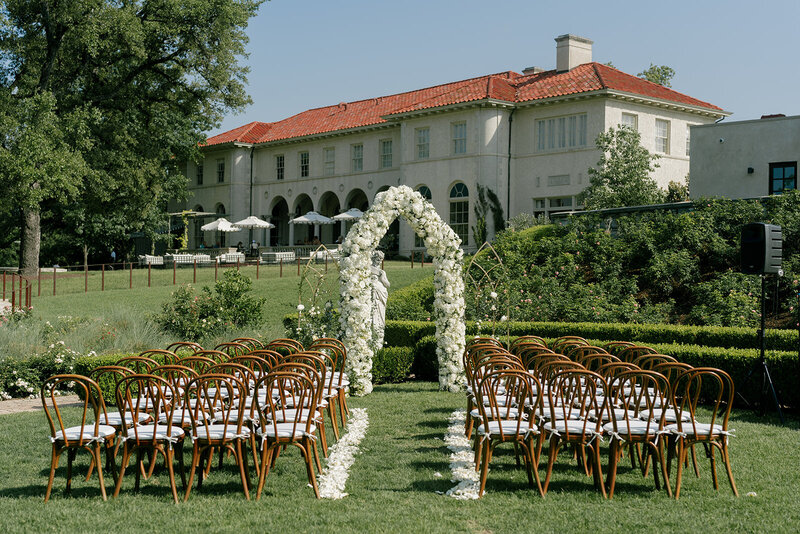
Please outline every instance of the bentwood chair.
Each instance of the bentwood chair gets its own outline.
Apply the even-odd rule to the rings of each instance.
[[[184,501],[188,500],[195,474],[199,466],[198,491],[202,486],[205,472],[205,468],[202,464],[206,457],[211,461],[211,455],[206,453],[218,448],[230,452],[234,457],[239,470],[244,493],[247,500],[250,500],[249,473],[247,463],[246,447],[250,433],[249,428],[244,424],[245,402],[248,392],[247,385],[234,374],[224,374],[217,373],[203,375],[192,381],[187,390],[187,404],[192,405],[192,433],[193,447],[192,464],[184,498]],[[238,365],[239,370],[247,368]]]
[[[177,361],[178,357],[174,352],[168,350],[156,349],[150,349],[140,353],[138,356],[143,357],[149,358],[157,362],[156,358],[161,359],[165,365],[173,364]]]
[[[258,434],[262,441],[261,469],[257,491],[256,499],[260,499],[266,478],[277,457],[279,449],[290,444],[299,447],[305,462],[309,486],[313,488],[316,498],[320,497],[312,458],[315,448],[316,426],[306,410],[292,408],[289,406],[314,406],[318,397],[317,384],[306,373],[284,370],[274,370],[258,382],[257,390],[265,389],[266,395],[257,397],[260,423]]]
[[[240,356],[244,355],[248,353],[252,350],[250,346],[241,342],[227,342],[223,343],[220,343],[213,349],[219,351],[226,353],[230,357]]]
[[[326,353],[332,344],[339,351],[331,354],[335,362],[335,366],[333,369],[333,383],[336,385],[340,416],[343,428],[346,424],[347,416],[350,413],[347,404],[347,394],[349,390],[350,383],[349,378],[345,370],[345,366],[347,357],[347,351],[343,342],[335,338],[318,338],[310,345],[309,350],[321,350]]]
[[[118,496],[121,490],[124,474],[131,457],[135,451],[137,465],[135,483],[135,491],[140,487],[140,473],[144,472],[142,456],[146,451],[151,457],[151,465],[155,462],[159,454],[163,456],[168,470],[170,487],[175,503],[179,503],[173,464],[177,452],[182,481],[185,485],[185,476],[183,460],[183,446],[185,431],[179,426],[173,426],[171,402],[179,397],[177,389],[165,379],[157,376],[140,374],[134,374],[121,379],[116,388],[116,402],[126,420],[137,421],[141,413],[153,413],[154,423],[146,425],[132,424],[122,426],[122,437],[123,443],[121,463],[114,493],[114,497]],[[162,419],[161,414],[166,414],[166,418]]]
[[[250,347],[251,351],[252,350],[264,349],[264,343],[257,339],[248,337],[239,337],[241,338],[236,338],[231,341],[244,344]]]
[[[599,421],[594,421],[587,415],[591,412],[597,413],[601,408],[599,398],[606,398],[601,375],[587,370],[573,368],[560,371],[550,378],[547,407],[550,414],[549,419],[543,426],[545,439],[549,438],[549,456],[546,475],[543,485],[543,494],[547,494],[553,470],[560,448],[564,445],[573,445],[580,455],[579,460],[588,475],[590,466],[595,486],[605,498],[606,493],[602,475],[600,459],[600,439],[603,433]],[[586,454],[587,448],[590,454],[588,460]]]
[[[704,367],[688,370],[678,377],[674,393],[674,405],[677,415],[677,422],[666,427],[677,436],[676,450],[678,467],[676,476],[675,499],[679,498],[681,488],[683,467],[686,462],[688,449],[696,444],[702,444],[710,460],[712,479],[715,490],[719,490],[715,453],[719,452],[721,461],[725,467],[730,485],[734,495],[739,496],[732,472],[728,442],[732,432],[728,427],[734,393],[734,386],[730,375],[719,369]],[[708,414],[698,412],[697,407],[702,395]],[[688,411],[689,421],[685,422],[682,415]]]
[[[602,427],[610,437],[607,487],[609,499],[613,497],[616,483],[618,463],[625,445],[636,445],[629,448],[631,454],[637,453],[642,473],[646,477],[650,458],[654,462],[653,476],[656,489],[660,489],[658,470],[660,466],[667,494],[672,495],[664,454],[666,438],[665,423],[665,415],[669,405],[670,390],[667,378],[656,372],[645,370],[632,370],[622,372],[613,378],[609,385],[609,395],[606,401],[610,421]],[[645,460],[640,456],[639,445],[645,448]],[[620,405],[625,409],[612,409]]]
[[[538,411],[542,400],[536,393],[539,389],[538,381],[522,369],[498,369],[486,373],[477,388],[478,408],[481,414],[481,423],[477,429],[478,441],[475,454],[481,462],[479,496],[482,496],[485,489],[489,465],[495,448],[499,443],[513,442],[516,451],[522,449],[526,467],[529,485],[534,488],[534,481],[540,495],[544,495],[538,471],[538,464],[540,447],[535,442],[541,435],[532,415]]]
[[[113,439],[116,432],[115,428],[101,423],[106,413],[106,409],[101,390],[97,383],[89,378],[79,375],[66,374],[52,376],[45,381],[40,392],[43,407],[51,432],[50,438],[52,445],[50,472],[44,502],[49,500],[53,486],[55,473],[62,453],[67,451],[67,477],[66,492],[70,493],[71,487],[73,463],[78,450],[86,450],[91,456],[93,464],[97,466],[100,489],[103,500],[107,499],[105,485],[101,465],[101,453],[104,447],[108,461],[113,462]],[[59,404],[61,398],[58,393],[67,384],[83,399],[82,413],[78,425],[69,426]]]
[[[116,365],[126,367],[138,374],[148,374],[151,370],[159,365],[156,361],[150,358],[141,356],[127,356],[129,357],[124,357],[117,360]]]
[[[195,357],[203,357],[212,360],[216,363],[223,363],[229,361],[231,357],[228,353],[219,350],[213,349],[208,350],[204,350],[195,352],[192,356]]]
[[[191,356],[187,356],[178,360],[177,365],[178,365],[190,368],[195,371],[198,375],[205,373],[207,369],[218,363],[216,361],[206,357],[193,355]]]
[[[181,342],[175,342],[167,346],[166,350],[173,352],[176,354],[181,353],[179,356],[185,356],[187,352],[190,354],[204,349],[200,344],[193,342],[179,341]]]

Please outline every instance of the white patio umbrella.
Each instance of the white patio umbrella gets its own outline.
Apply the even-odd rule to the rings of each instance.
[[[275,228],[275,225],[269,222],[263,220],[251,215],[245,219],[231,224],[235,227],[245,229],[262,229]]]
[[[303,215],[290,220],[289,223],[292,224],[309,224],[313,225],[330,224],[334,223],[333,219],[329,218],[318,213],[314,211],[310,211]]]
[[[240,229],[233,226],[227,219],[223,218],[219,218],[212,222],[205,225],[201,226],[201,230],[203,231],[232,232],[239,231]]]
[[[334,216],[333,219],[342,221],[340,220],[350,221],[358,219],[362,217],[364,213],[360,210],[356,208],[352,208],[347,211]]]

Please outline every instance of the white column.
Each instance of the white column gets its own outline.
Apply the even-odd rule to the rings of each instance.
[[[294,246],[295,242],[294,237],[294,224],[289,224],[289,246]]]

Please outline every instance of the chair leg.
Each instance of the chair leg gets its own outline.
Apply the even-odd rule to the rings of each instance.
[[[733,492],[736,497],[739,497],[738,489],[737,489],[732,472],[731,467],[729,452],[727,445],[723,442],[722,446],[721,451],[722,460],[725,466],[730,485]]]
[[[172,447],[168,446],[164,453],[166,463],[170,481],[170,486],[175,503],[178,504],[179,502],[173,465],[174,451]]]
[[[594,482],[596,488],[600,489],[602,495],[604,499],[608,497],[607,496],[604,481],[602,476],[599,439],[596,439],[594,443],[588,445],[591,453],[592,465],[592,474]]]
[[[708,455],[710,459],[711,470],[712,478],[712,482],[715,490],[719,490],[719,486],[717,474],[715,453],[715,449],[714,445],[709,447]]]
[[[685,445],[683,438],[678,438],[678,449],[677,460],[678,464],[676,478],[675,497],[676,501],[679,498],[682,479],[682,475],[684,464],[687,458],[687,448]]]
[[[310,448],[313,447],[313,443],[310,438],[306,438],[300,448],[304,457],[308,473],[309,483],[313,488],[316,498],[319,499],[320,497],[319,489],[317,483],[313,465],[311,457]]]
[[[118,497],[120,492],[124,474],[130,459],[131,451],[127,441],[123,446],[122,458],[119,471],[116,482],[115,489],[113,495],[114,498]]]
[[[328,413],[335,439],[338,441],[340,437],[337,423],[336,418],[336,411],[333,400],[334,400],[332,396],[328,401],[327,409]]]
[[[196,441],[193,447],[192,462],[184,496],[184,503],[188,500],[190,494],[193,481],[196,471],[199,465],[201,459],[201,455],[199,449],[198,443]],[[200,480],[202,478],[202,466],[200,466]],[[200,483],[199,479],[198,484],[199,488]]]
[[[492,442],[490,438],[487,442],[482,454],[481,464],[480,480],[479,497],[483,495],[485,489],[486,481],[488,474],[488,468],[491,458]]]
[[[72,473],[73,463],[76,456],[77,451],[74,447],[67,450],[67,481],[65,493],[69,494],[71,490]]]
[[[51,467],[45,496],[44,501],[47,502],[49,500],[54,482],[55,471],[56,471],[58,465],[61,452],[57,448],[56,444],[53,444],[51,455]]]
[[[544,496],[541,482],[538,469],[539,467],[539,457],[538,453],[534,450],[534,444],[532,440],[528,440],[527,446],[533,473],[537,488],[541,496]]]
[[[669,472],[666,465],[665,461],[664,440],[660,438],[657,443],[657,451],[658,461],[661,467],[665,488],[669,497],[672,497],[672,491],[669,479]],[[655,471],[655,465],[654,467],[654,473]]]
[[[273,453],[272,445],[265,443],[262,448],[261,463],[262,468],[259,477],[256,495],[256,500],[259,500],[264,486],[266,477],[270,469],[272,461],[272,451]]]
[[[97,466],[97,471],[101,493],[104,501],[106,501],[107,497],[105,485],[102,470],[101,447],[101,443],[97,442],[92,450],[92,455],[96,462]]]
[[[619,450],[620,446],[618,440],[612,437],[609,449],[609,461],[607,479],[607,496],[609,499],[613,498],[616,480],[617,470],[617,465],[620,457]]]
[[[253,458],[253,462],[255,467],[256,473],[256,477],[259,478],[260,476],[260,470],[261,468],[258,457],[257,445],[254,428],[251,432],[249,437],[251,450]]]
[[[553,467],[557,456],[559,447],[560,447],[559,438],[556,434],[550,437],[549,452],[549,456],[547,469],[546,473],[546,477],[543,486],[543,493],[545,496],[548,490]]]
[[[239,466],[240,474],[243,486],[244,493],[247,500],[250,500],[249,485],[249,480],[247,472],[247,461],[246,454],[243,453],[242,448],[242,440],[239,438],[236,442],[236,451],[235,451],[237,462]]]
[[[186,492],[185,491],[187,484],[184,461],[184,441],[180,440],[176,445],[179,467],[181,477],[182,485],[182,491]]]

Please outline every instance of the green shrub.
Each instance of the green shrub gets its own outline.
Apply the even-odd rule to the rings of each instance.
[[[414,359],[414,349],[411,347],[389,347],[378,350],[373,358],[372,375],[374,384],[389,383],[396,383],[405,381],[410,373]]]
[[[386,320],[417,321],[424,321],[433,317],[434,288],[433,281],[433,275],[422,279],[410,285],[393,292],[389,296],[387,303],[386,314]]]
[[[79,354],[66,347],[62,341],[51,344],[43,353],[33,355],[27,358],[11,358],[7,357],[0,359],[0,398],[15,398],[34,397],[38,395],[45,380],[53,375],[73,373],[75,361]]]
[[[172,299],[163,305],[162,313],[155,316],[155,320],[164,330],[173,334],[182,340],[199,341],[206,337],[216,336],[227,329],[258,324],[262,319],[262,310],[265,300],[248,295],[251,289],[252,281],[244,275],[232,269],[225,272],[222,279],[215,284],[214,293],[207,287],[203,287],[200,295],[195,295],[194,288],[190,285],[182,286],[172,294]]]
[[[402,346],[413,347],[420,338],[427,335],[434,335],[436,326],[433,321],[411,321],[387,320],[384,331],[384,341],[387,346]]]
[[[414,356],[412,368],[412,372],[417,380],[438,381],[438,374],[439,364],[436,349],[437,344],[435,335],[428,335],[421,338],[414,347]]]
[[[116,365],[121,358],[138,355],[131,353],[114,353],[116,354],[96,355],[90,355],[77,358],[74,364],[74,374],[89,376],[93,370],[101,366]],[[99,380],[98,384],[102,392],[105,402],[109,405],[115,405],[115,381],[112,375],[106,375]],[[149,356],[160,364],[165,363],[161,356]]]

